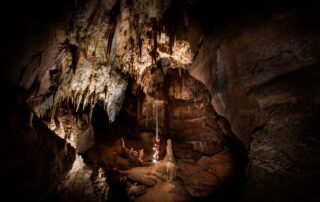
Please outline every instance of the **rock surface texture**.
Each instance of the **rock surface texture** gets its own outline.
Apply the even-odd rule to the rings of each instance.
[[[12,88],[9,89],[3,89],[3,92],[7,95],[5,103],[6,107],[1,114],[1,124],[0,131],[1,135],[0,156],[3,162],[0,167],[1,182],[1,196],[2,200],[21,201],[43,201],[48,200],[60,182],[67,174],[70,169],[75,158],[75,150],[58,137],[50,130],[36,117],[32,118],[32,113],[25,102],[25,92]]]
[[[52,194],[59,192],[55,197],[62,200],[75,200],[104,201],[108,192],[111,200],[117,201],[114,190],[128,194],[120,200],[153,201],[158,193],[168,201],[183,201],[207,199],[226,201],[229,194],[222,190],[236,190],[239,194],[232,200],[249,201],[320,201],[319,191],[320,183],[320,139],[319,135],[320,111],[320,15],[320,6],[318,2],[263,1],[250,4],[223,2],[219,5],[212,5],[214,1],[180,0],[109,0],[47,1],[49,7],[36,0],[25,3],[11,3],[12,12],[0,19],[8,19],[3,38],[5,51],[1,73],[3,80],[4,94],[1,133],[1,180],[6,186],[5,193],[12,193],[12,186],[17,194],[13,195],[30,201],[45,200]],[[175,177],[168,181],[162,178],[161,171],[153,172],[147,162],[152,159],[152,146],[156,134],[160,134],[161,146],[159,166],[167,163],[166,139],[172,139],[174,163],[170,162],[169,168],[176,168]],[[246,161],[249,156],[245,182],[242,177]]]
[[[72,167],[69,171],[66,177],[59,186],[58,191],[58,201],[88,201],[92,202],[97,201],[106,201],[108,196],[108,189],[109,189],[105,175],[105,174],[102,168],[93,169],[88,167],[83,161],[81,156],[77,155]]]
[[[245,188],[244,201],[298,201],[307,198],[311,201],[318,201],[317,191],[319,184],[319,138],[318,134],[319,128],[319,81],[319,56],[320,45],[319,30],[314,28],[319,25],[319,21],[315,21],[315,13],[307,13],[313,10],[293,9],[285,12],[275,12],[262,19],[254,21],[244,19],[240,24],[227,26],[223,32],[230,31],[228,36],[222,35],[214,36],[209,34],[205,38],[191,69],[191,74],[205,83],[213,96],[212,103],[218,113],[228,119],[234,132],[248,148],[250,161],[248,169],[248,182]],[[299,16],[306,16],[302,21]],[[208,70],[213,73],[207,75]]]

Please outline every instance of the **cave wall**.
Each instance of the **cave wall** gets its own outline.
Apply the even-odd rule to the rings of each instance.
[[[138,109],[140,130],[145,131],[151,131],[153,137],[155,136],[154,131],[155,127],[157,109],[159,116],[159,135],[162,142],[167,138],[171,138],[174,152],[177,164],[177,177],[183,183],[183,187],[194,200],[205,200],[211,197],[217,200],[231,200],[236,198],[238,190],[237,189],[242,185],[246,163],[246,155],[243,150],[242,143],[240,143],[230,129],[227,120],[217,114],[211,104],[211,97],[205,85],[190,75],[188,71],[178,68],[174,69],[170,68],[164,71],[162,78],[156,71],[145,79],[149,86],[144,86],[147,90],[147,94],[139,99],[141,103]],[[161,77],[161,85],[158,86],[153,84]],[[229,196],[226,192],[234,193]]]
[[[205,86],[190,75],[189,72],[182,70],[179,76],[178,70],[169,72],[170,75],[166,82],[165,86],[167,90],[168,98],[168,117],[169,129],[173,134],[173,138],[179,142],[190,142],[194,141],[213,142],[220,143],[223,139],[223,132],[218,127],[217,122],[218,118],[214,109],[210,103],[210,96]]]
[[[143,96],[140,95],[137,112],[140,115],[137,117],[139,124],[140,130],[154,131],[156,124],[156,110],[158,110],[158,114],[160,134],[165,135],[169,131],[173,139],[181,142],[196,141],[221,142],[223,138],[223,132],[217,127],[217,121],[219,118],[210,102],[210,95],[205,86],[190,75],[189,72],[183,69],[182,70],[177,68],[178,69],[168,69],[162,77],[160,87],[149,87],[154,85],[152,81],[156,81],[159,76],[155,73],[147,78],[149,84],[145,86],[146,90],[146,94],[140,92]]]
[[[55,192],[61,180],[63,180],[71,168],[76,155],[75,149],[55,135],[41,120],[34,116],[32,112],[25,102],[26,96],[25,92],[15,88],[3,88],[3,85],[1,89],[7,98],[2,103],[5,107],[2,111],[0,118],[1,122],[0,131],[0,156],[1,160],[0,169],[1,186],[0,197],[2,201],[47,201]]]
[[[72,107],[69,105],[71,104],[66,101],[59,103],[59,107],[51,118],[51,119],[45,122],[48,126],[50,130],[51,130],[58,136],[66,141],[80,153],[82,153],[94,146],[94,132],[93,127],[91,123],[90,112],[83,110],[79,110],[78,112]]]
[[[311,202],[319,199],[316,191],[319,186],[319,163],[317,159],[319,155],[319,138],[318,134],[319,112],[319,67],[320,51],[319,24],[316,5],[313,9],[303,7],[294,8],[283,11],[274,11],[265,16],[256,14],[249,15],[229,24],[215,33],[209,33],[205,35],[193,64],[190,69],[191,74],[206,84],[212,95],[212,103],[218,113],[229,120],[233,131],[242,141],[248,149],[250,161],[248,169],[248,182],[245,188],[244,201],[300,201],[307,197]]]
[[[107,180],[104,169],[100,167],[95,167],[89,166],[85,163],[80,155],[76,155],[76,158],[71,168],[66,176],[59,185],[55,201],[62,201],[60,202],[69,201],[88,201],[92,202],[107,201],[108,197],[108,193],[109,187],[107,183]]]
[[[206,85],[212,97],[212,105],[219,115],[227,118],[235,135],[245,144],[249,153],[248,182],[244,190],[243,201],[262,201],[292,201],[306,198],[317,200],[316,193],[319,181],[318,163],[319,139],[317,134],[319,119],[319,52],[319,5],[308,2],[296,5],[284,0],[289,6],[281,10],[266,10],[262,13],[256,12],[234,12],[245,8],[234,5],[230,11],[229,5],[222,7],[208,7],[206,11],[215,16],[215,20],[207,26],[213,26],[216,21],[219,25],[209,29],[203,29],[199,20],[184,20],[188,27],[188,40],[194,55],[192,65],[188,68],[192,75]],[[25,4],[11,5],[12,13],[19,13],[19,17],[13,20],[9,18],[5,24],[8,28],[3,38],[6,49],[4,66],[1,70],[3,79],[16,86],[26,89],[36,89],[31,95],[35,95],[34,106],[44,102],[44,110],[51,110],[54,105],[52,101],[58,86],[62,84],[55,77],[67,69],[66,75],[72,75],[74,66],[78,61],[72,45],[79,46],[81,62],[78,79],[89,71],[81,71],[81,67],[86,70],[98,69],[94,59],[99,56],[103,64],[105,60],[103,53],[107,50],[102,50],[100,45],[104,45],[106,41],[100,40],[102,35],[98,35],[78,44],[82,39],[82,31],[95,32],[94,26],[102,24],[104,17],[103,12],[95,16],[94,1],[85,8],[82,0],[76,5],[68,1],[69,8],[65,10],[64,2],[50,1],[51,7],[42,6],[36,7],[39,1],[34,1],[25,9]],[[122,87],[126,86],[123,76],[112,69],[113,74],[107,72],[111,79],[115,77],[122,85],[120,94],[124,92]],[[118,110],[121,106],[123,97],[118,95],[115,101]],[[110,0],[110,4],[103,4],[104,11],[109,11],[115,2]],[[153,59],[148,53],[151,47],[146,47],[144,54],[147,58],[146,63]],[[99,48],[98,54],[87,52],[92,47]],[[74,88],[81,87],[81,93],[85,93],[86,87],[74,85]],[[75,36],[75,43],[67,43],[71,36]],[[128,25],[126,18],[122,18],[122,25]],[[77,22],[73,31],[69,23]],[[222,19],[228,15],[238,16],[234,18]],[[68,77],[62,77],[61,81],[70,81]],[[106,89],[99,89],[99,93],[104,94]],[[120,35],[129,29],[125,26]],[[81,101],[77,95],[72,95],[73,98]],[[45,13],[53,8],[55,13]],[[120,53],[127,49],[121,46]],[[98,82],[93,82],[91,86],[96,86]],[[110,71],[106,66],[101,69]],[[225,10],[226,14],[219,18]],[[191,9],[199,8],[192,5]],[[153,25],[148,24],[148,30]],[[148,43],[154,44],[150,39]],[[1,19],[7,19],[6,15]],[[68,12],[57,12],[60,10]]]

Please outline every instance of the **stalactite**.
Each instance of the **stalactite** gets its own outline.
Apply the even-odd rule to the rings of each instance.
[[[175,28],[172,28],[172,25],[169,25],[167,28],[169,39],[169,45],[168,43],[169,49],[169,54],[172,55],[173,53],[173,48],[175,41],[175,34],[173,30]]]
[[[120,8],[121,2],[122,1],[118,0],[117,1],[113,7],[110,12],[108,32],[106,33],[107,41],[107,52],[106,50],[107,55],[110,55],[112,46],[112,42],[115,32],[118,22],[119,15],[120,13]]]
[[[137,112],[136,110],[137,118],[137,124],[140,128],[141,113],[141,100],[140,95],[140,91],[138,88],[136,95],[137,93]]]
[[[142,48],[143,40],[141,32],[139,30],[138,34],[139,32],[137,39],[138,37],[138,44],[139,58],[141,61],[142,52]]]
[[[188,56],[185,52],[180,53],[180,47],[176,48],[176,27],[172,26],[176,23],[170,23],[166,17],[166,23],[160,22],[170,6],[170,0],[157,1],[155,0],[150,1],[150,6],[142,7],[146,5],[144,1],[137,0],[130,3],[126,3],[127,1],[118,0],[108,4],[110,7],[106,9],[102,6],[103,2],[99,1],[92,3],[89,1],[85,4],[84,9],[79,9],[75,15],[72,30],[68,33],[67,40],[60,52],[56,65],[62,73],[56,83],[59,88],[55,94],[68,99],[77,111],[81,108],[83,111],[89,105],[91,110],[95,104],[93,93],[98,96],[98,100],[103,102],[104,108],[113,120],[121,103],[122,97],[121,93],[126,86],[125,81],[118,73],[114,78],[115,67],[121,71],[129,73],[132,77],[137,78],[139,84],[144,85],[150,68],[154,66],[159,58],[168,57],[174,64],[184,64],[184,60],[189,64]],[[50,113],[50,108],[56,108],[55,103],[47,100],[41,104],[38,110],[41,117],[42,116]],[[104,91],[94,87],[99,86],[106,86],[111,88]],[[171,8],[169,15],[174,14],[174,9]],[[147,127],[149,117],[146,117],[146,125]],[[183,43],[182,47],[184,52],[186,47]],[[163,33],[164,37],[160,37]]]
[[[145,127],[146,129],[148,127],[149,117],[150,109],[150,105],[148,102],[146,105],[146,114]]]
[[[76,112],[78,111],[81,104],[82,94],[80,93],[78,93],[76,99],[77,99]]]
[[[192,87],[193,93],[192,91],[193,97],[193,101],[195,104],[196,100],[196,87],[194,86]]]
[[[31,110],[29,118],[29,127],[32,128],[33,128],[33,122],[34,114]]]
[[[182,91],[184,91],[185,85],[185,80],[183,76],[182,78]]]
[[[158,106],[157,99],[155,103],[156,107],[155,105],[156,111],[156,116],[155,114],[156,118],[155,116],[156,122],[156,140],[160,139],[159,138],[159,127],[158,112]]]

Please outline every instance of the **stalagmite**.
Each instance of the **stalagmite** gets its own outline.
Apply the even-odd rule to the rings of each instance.
[[[176,177],[177,164],[176,163],[173,152],[171,139],[167,139],[167,145],[166,149],[167,153],[163,160],[161,160],[151,166],[147,167],[137,167],[124,171],[118,170],[120,173],[125,175],[132,180],[143,184],[147,186],[153,186],[161,180],[162,181],[173,182]]]
[[[168,161],[166,162],[167,176],[167,181],[171,182],[171,181],[175,179],[176,175],[176,173],[177,165],[176,165],[173,152],[172,143],[171,139],[168,139],[167,141],[167,145],[166,149],[167,153],[164,159],[164,161]]]

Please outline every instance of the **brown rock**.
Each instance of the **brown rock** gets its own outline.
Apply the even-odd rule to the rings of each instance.
[[[228,180],[232,177],[232,175],[236,170],[236,160],[230,151],[225,151],[223,152],[222,152],[212,156],[210,159],[211,159],[211,165],[209,169],[209,171],[217,177],[220,179],[218,180],[224,181],[224,182]]]
[[[217,192],[218,189],[220,185],[219,179],[210,173],[205,171],[200,171],[196,173],[195,173],[188,178],[189,179],[183,182],[187,183],[185,185],[186,189],[190,194],[193,197],[206,197],[213,193]]]
[[[192,159],[196,160],[200,157],[201,153],[193,150],[192,146],[187,144],[185,144],[173,143],[174,151],[175,156],[179,159]]]
[[[166,201],[179,202],[187,202],[192,201],[191,197],[189,195],[184,189],[183,185],[179,183],[175,182],[167,183],[169,182],[161,182],[163,183],[159,183],[155,186],[147,190],[145,194],[141,196],[136,198],[135,202],[144,202],[149,201],[162,202]]]

